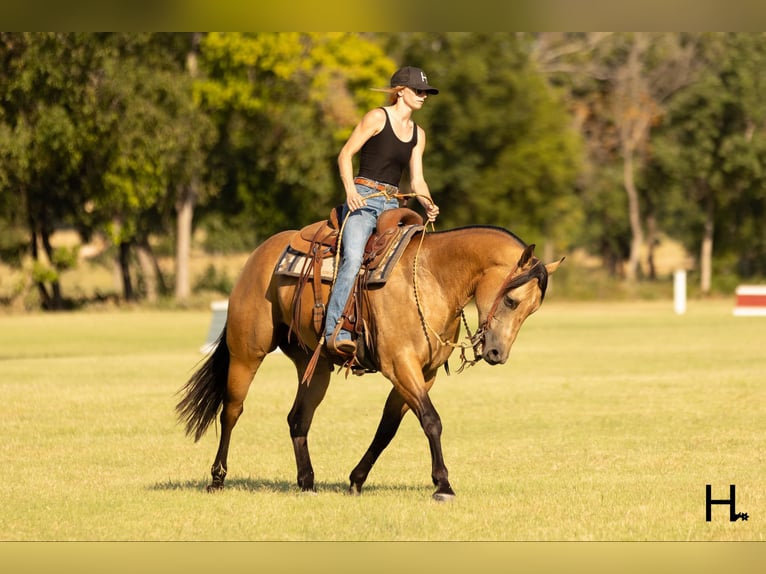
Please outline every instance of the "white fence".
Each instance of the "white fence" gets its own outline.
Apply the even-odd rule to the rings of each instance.
[[[225,324],[227,315],[228,305],[228,300],[212,301],[211,306],[212,316],[205,343],[200,348],[200,352],[206,354],[212,351],[219,336]]]
[[[766,316],[766,285],[739,285],[736,290],[736,305],[733,312],[734,316]]]

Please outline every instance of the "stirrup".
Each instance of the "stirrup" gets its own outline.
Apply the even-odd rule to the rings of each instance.
[[[343,319],[340,318],[332,334],[329,338],[326,338],[326,347],[328,351],[342,357],[354,357],[356,350],[356,344],[352,339],[338,341],[337,338],[343,326]]]

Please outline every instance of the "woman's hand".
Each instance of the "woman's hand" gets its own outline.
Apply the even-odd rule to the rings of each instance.
[[[434,222],[439,214],[440,211],[438,206],[432,202],[425,202],[424,208],[426,213],[427,221],[430,222]]]
[[[346,197],[346,202],[348,206],[350,211],[355,211],[360,208],[366,206],[366,201],[355,189],[352,191],[348,191]]]

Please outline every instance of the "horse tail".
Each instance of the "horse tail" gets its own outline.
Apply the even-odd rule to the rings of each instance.
[[[199,441],[216,417],[222,404],[226,387],[230,358],[230,354],[226,340],[226,324],[223,329],[215,344],[214,351],[178,392],[184,396],[175,408],[180,422],[185,422],[187,436],[194,436],[194,442]]]

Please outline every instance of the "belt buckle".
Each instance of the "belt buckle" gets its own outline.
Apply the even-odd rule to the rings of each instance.
[[[368,178],[361,177],[357,177],[354,181],[376,190],[385,192],[388,194],[395,194],[399,192],[398,187],[393,185],[382,182],[375,181]]]

